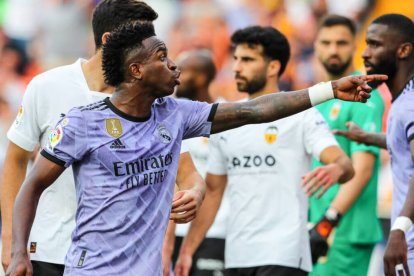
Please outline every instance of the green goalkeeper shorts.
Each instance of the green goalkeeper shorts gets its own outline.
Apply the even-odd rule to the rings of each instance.
[[[312,273],[309,274],[312,276],[366,276],[368,272],[371,257],[375,244],[352,244],[340,241],[335,241],[330,248],[326,258],[320,258],[318,263],[314,265]]]

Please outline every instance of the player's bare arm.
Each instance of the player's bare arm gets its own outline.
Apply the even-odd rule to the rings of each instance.
[[[174,194],[170,219],[177,223],[187,223],[195,218],[205,195],[205,183],[203,179],[196,169],[189,152],[185,152],[180,155],[179,165],[179,169],[177,173],[176,182],[179,190]]]
[[[345,214],[358,198],[368,183],[372,175],[373,170],[375,162],[375,155],[371,153],[367,152],[354,152],[351,157],[353,166],[355,170],[355,176],[349,181],[344,184],[346,185],[341,185],[337,195],[330,205],[334,208],[341,214]]]
[[[197,249],[204,238],[208,230],[212,224],[220,206],[222,198],[227,182],[227,175],[219,175],[207,174],[206,179],[207,188],[206,191],[206,197],[197,217],[191,224],[188,234],[184,238],[177,261],[175,269],[175,275],[180,276],[188,276],[192,265],[192,256]]]
[[[27,165],[31,155],[31,153],[10,142],[7,150],[0,187],[0,194],[2,225],[2,264],[4,271],[6,271],[11,259],[12,226],[12,211],[16,196],[22,184],[26,174]]]
[[[408,248],[405,235],[406,233],[411,227],[414,220],[414,177],[412,175],[409,188],[404,205],[399,217],[396,220],[391,229],[384,255],[384,271],[386,276],[392,276],[396,275],[395,271],[395,267],[399,264],[403,264],[404,271],[400,270],[400,272],[406,275],[410,275],[410,273],[407,262]],[[414,162],[414,140],[410,140],[410,147],[411,157]]]
[[[366,132],[361,128],[353,122],[349,122],[345,124],[348,128],[348,130],[334,130],[333,132],[334,134],[343,136],[350,140],[360,143],[376,146],[385,149],[387,149],[386,139],[386,135],[383,133],[378,133]]]
[[[215,133],[234,128],[244,125],[249,124],[269,122],[294,114],[309,108],[314,104],[320,103],[330,98],[319,100],[318,94],[315,101],[315,94],[322,92],[314,89],[310,88],[308,89],[285,93],[278,93],[262,96],[250,101],[239,103],[227,103],[219,104],[215,115],[213,119],[213,123],[211,133]],[[333,95],[336,98],[347,101],[351,101],[366,102],[372,89],[367,83],[374,80],[386,80],[388,76],[382,75],[370,75],[366,76],[363,75],[359,76],[349,76],[331,82]]]
[[[317,196],[319,198],[332,186],[337,183],[344,183],[349,180],[353,177],[355,172],[350,159],[345,153],[339,146],[330,146],[322,151],[319,157],[321,161],[326,166],[319,167],[305,175],[302,182],[304,186],[306,192],[308,196],[312,196],[315,192],[322,188]]]
[[[16,203],[13,212],[12,253],[11,251],[12,259],[6,275],[31,275],[25,273],[30,273],[32,269],[27,250],[27,244],[30,231],[35,215],[39,199],[43,191],[48,187],[61,175],[65,168],[41,156],[40,156],[35,163],[31,172],[23,183],[21,189],[16,198]]]

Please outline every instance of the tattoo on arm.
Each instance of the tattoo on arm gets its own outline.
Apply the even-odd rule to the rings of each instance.
[[[242,126],[248,124],[256,124],[274,121],[294,114],[302,111],[311,107],[311,105],[307,89],[293,92],[280,92],[262,96],[250,101],[239,103],[225,103],[219,104],[217,111],[213,119],[212,129],[211,133],[215,133]]]

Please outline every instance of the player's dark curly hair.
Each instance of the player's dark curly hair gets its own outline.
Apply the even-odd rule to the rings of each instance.
[[[401,42],[408,42],[414,45],[414,22],[409,18],[403,15],[399,14],[386,14],[376,18],[372,23],[373,24],[379,24],[388,26],[390,29],[390,31],[398,33],[403,41]]]
[[[147,21],[151,22],[157,19],[158,15],[149,5],[144,2],[135,0],[102,0],[96,7],[93,13],[92,25],[96,50],[102,47],[102,35],[106,32],[111,32],[116,29],[116,28],[129,22],[140,21]]]
[[[102,66],[104,73],[105,82],[109,85],[113,86],[117,86],[123,82],[125,78],[125,71],[127,67],[125,64],[125,60],[129,53],[142,47],[142,41],[150,37],[155,35],[154,27],[152,23],[147,22],[139,23],[136,22],[132,23],[128,23],[114,30],[108,37],[107,41],[103,46],[103,51]]]
[[[231,40],[234,46],[241,44],[247,43],[251,48],[260,44],[263,48],[264,56],[272,60],[279,60],[281,67],[279,73],[279,77],[283,74],[290,56],[290,46],[288,41],[286,37],[279,31],[272,27],[251,26],[246,28],[238,30],[232,35]]]

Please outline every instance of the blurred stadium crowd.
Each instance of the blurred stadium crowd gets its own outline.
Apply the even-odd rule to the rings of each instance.
[[[282,90],[295,90],[310,86],[324,77],[320,63],[315,62],[313,54],[313,45],[318,20],[324,15],[331,13],[343,15],[355,20],[358,24],[358,48],[354,63],[361,70],[362,62],[360,53],[365,44],[363,37],[368,21],[381,13],[398,12],[414,18],[414,1],[393,0],[349,0],[345,1],[331,0],[146,0],[159,14],[159,18],[154,22],[158,36],[165,40],[169,48],[169,55],[174,59],[182,51],[198,48],[209,48],[212,52],[219,72],[209,91],[215,100],[221,98],[228,101],[237,100],[245,96],[237,92],[231,67],[232,58],[230,40],[230,36],[235,30],[251,25],[272,25],[288,37],[292,51],[291,59],[280,85]],[[100,0],[0,0],[0,172],[2,167],[7,143],[6,133],[19,110],[20,102],[26,86],[33,76],[48,69],[73,62],[79,57],[89,57],[94,50],[93,39],[90,24],[92,10]],[[387,157],[384,152],[383,165],[379,186],[379,216],[386,218],[390,215],[391,187]],[[390,100],[385,88],[383,93]]]

